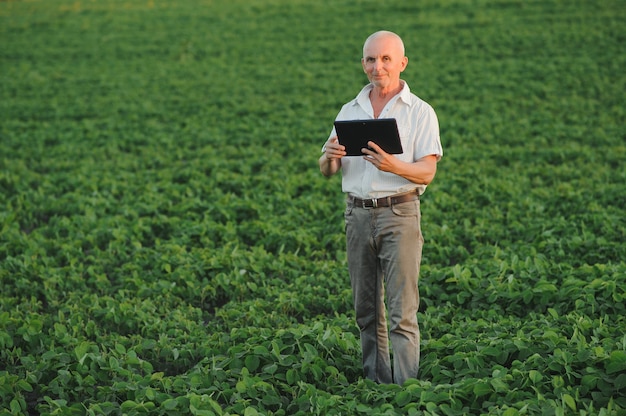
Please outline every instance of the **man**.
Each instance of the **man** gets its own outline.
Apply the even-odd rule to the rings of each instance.
[[[420,225],[420,196],[435,176],[438,161],[443,153],[440,141],[438,120],[432,107],[411,93],[407,83],[399,78],[408,63],[402,39],[393,32],[381,31],[369,36],[363,46],[362,66],[370,82],[353,100],[343,106],[336,120],[396,118],[404,151],[400,155],[387,154],[371,140],[368,144],[370,149],[362,148],[363,156],[347,157],[344,146],[340,145],[334,128],[323,149],[319,162],[321,173],[328,177],[342,170],[342,189],[347,195],[345,216],[348,262],[357,324],[360,331],[365,376],[377,382],[403,384],[408,379],[417,377],[419,367],[420,337],[417,315],[419,303],[418,280],[423,242]],[[389,339],[393,349],[393,373],[390,359]],[[389,330],[388,335],[385,300],[388,308]]]

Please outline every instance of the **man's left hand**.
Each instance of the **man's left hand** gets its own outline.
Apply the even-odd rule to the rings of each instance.
[[[378,169],[382,171],[389,172],[393,172],[394,162],[398,160],[388,153],[382,150],[375,142],[369,141],[368,144],[369,148],[362,148],[361,151],[365,154],[364,159],[371,163]]]

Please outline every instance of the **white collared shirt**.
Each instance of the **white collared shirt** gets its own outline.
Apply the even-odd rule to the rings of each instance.
[[[429,155],[436,155],[439,159],[443,156],[443,152],[440,140],[438,119],[432,107],[427,103],[411,93],[408,84],[402,80],[403,89],[386,104],[378,118],[395,118],[397,122],[403,149],[403,154],[393,155],[403,161],[411,163]],[[427,185],[418,185],[398,175],[381,171],[361,156],[346,156],[341,159],[342,181],[342,191],[358,198],[379,198],[398,193],[409,191],[417,188],[420,195],[424,193]],[[373,84],[367,84],[353,100],[345,104],[337,115],[336,120],[374,119],[373,110],[369,97],[370,92],[373,88]],[[334,127],[330,134],[329,139],[336,135]]]

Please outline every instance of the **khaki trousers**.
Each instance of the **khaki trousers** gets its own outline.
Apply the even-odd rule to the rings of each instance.
[[[420,335],[417,317],[419,302],[418,280],[423,244],[420,222],[420,203],[418,199],[386,207],[369,209],[355,206],[348,200],[345,215],[348,266],[350,275],[357,324],[359,328],[362,348],[364,376],[379,383],[395,383],[401,385],[408,379],[417,377],[420,357]],[[393,371],[390,359],[389,340],[391,344],[393,356]],[[386,314],[385,302],[390,313]]]

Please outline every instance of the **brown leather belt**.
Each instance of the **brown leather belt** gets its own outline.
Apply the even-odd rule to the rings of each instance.
[[[412,201],[418,199],[419,195],[417,189],[409,192],[398,194],[392,195],[387,197],[368,199],[362,199],[350,196],[349,200],[354,206],[363,208],[368,209],[372,208],[389,207],[395,204]]]

